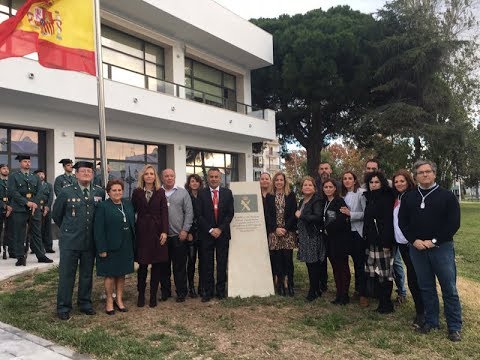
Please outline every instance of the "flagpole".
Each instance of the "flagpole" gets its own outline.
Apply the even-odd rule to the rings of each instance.
[[[95,45],[97,76],[97,93],[98,101],[99,123],[100,150],[101,170],[103,177],[103,184],[105,188],[108,181],[106,150],[106,128],[105,105],[104,86],[103,69],[102,56],[101,33],[100,0],[94,0],[95,32]]]

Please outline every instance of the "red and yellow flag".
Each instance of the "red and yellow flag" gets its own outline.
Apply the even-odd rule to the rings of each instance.
[[[22,7],[18,9],[17,14],[0,24],[0,59],[11,57],[21,57],[34,52],[38,53],[39,64],[49,68],[54,68],[84,72],[96,75],[94,43],[94,27],[93,0],[27,0]]]

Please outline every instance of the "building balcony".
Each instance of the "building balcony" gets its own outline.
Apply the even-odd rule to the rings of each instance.
[[[149,84],[144,87],[138,87],[110,80],[105,80],[105,102],[107,110],[107,121],[124,122],[129,125],[147,125],[152,122],[161,121],[164,128],[171,128],[191,134],[213,134],[230,136],[234,133],[240,141],[257,142],[275,138],[275,113],[271,110],[256,110],[245,104],[227,101],[221,98],[187,88],[181,85],[153,78],[147,81],[155,81],[155,86]],[[5,98],[11,98],[13,102],[37,108],[53,108],[58,111],[74,112],[80,114],[95,113],[97,104],[97,82],[94,76],[76,72],[44,68],[36,61],[24,58],[10,58],[1,61],[0,80],[0,94]]]

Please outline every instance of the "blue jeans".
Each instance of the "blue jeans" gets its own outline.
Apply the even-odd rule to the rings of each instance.
[[[416,272],[418,283],[425,306],[425,319],[426,323],[434,327],[439,327],[439,302],[436,285],[435,277],[437,277],[441,287],[444,305],[444,311],[449,331],[460,331],[462,326],[461,307],[456,286],[456,270],[454,246],[453,242],[446,242],[437,247],[426,250],[417,250],[414,246],[410,246],[410,256]]]
[[[401,256],[400,252],[396,246],[395,251],[394,262],[393,266],[394,272],[394,278],[397,289],[397,294],[400,296],[406,297],[407,293],[405,285],[405,273]]]

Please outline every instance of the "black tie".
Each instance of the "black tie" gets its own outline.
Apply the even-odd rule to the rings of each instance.
[[[89,198],[89,192],[87,188],[84,188],[83,192],[86,200],[87,199]]]

